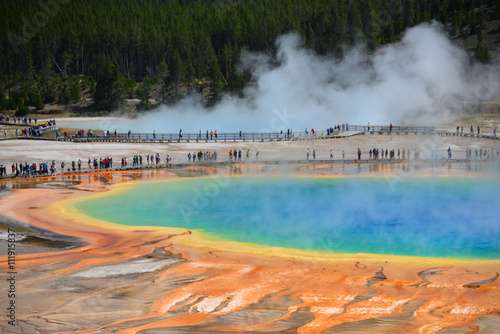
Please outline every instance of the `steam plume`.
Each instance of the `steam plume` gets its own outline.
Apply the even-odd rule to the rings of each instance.
[[[245,91],[245,98],[226,96],[211,110],[204,109],[199,98],[188,97],[173,107],[162,106],[138,119],[133,126],[136,131],[177,132],[181,127],[185,133],[210,130],[229,131],[279,131],[291,128],[298,132],[307,128],[324,129],[339,123],[360,124],[400,124],[437,125],[452,114],[462,111],[469,102],[493,98],[500,90],[500,79],[490,74],[497,73],[499,68],[472,62],[465,51],[451,42],[442,28],[437,22],[423,24],[407,30],[401,42],[390,45],[369,56],[359,48],[352,49],[343,61],[337,61],[330,57],[319,56],[304,48],[298,34],[288,34],[278,38],[276,60],[262,54],[243,52],[241,56],[241,67],[251,71],[255,85],[250,85]],[[124,124],[122,131],[127,131],[130,125]]]

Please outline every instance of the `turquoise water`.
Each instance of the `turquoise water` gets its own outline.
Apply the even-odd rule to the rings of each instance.
[[[166,182],[142,183],[108,197],[84,200],[75,205],[78,210],[92,217],[121,224],[141,226],[167,226],[201,230],[210,235],[221,239],[298,249],[356,253],[367,253],[439,257],[500,259],[500,199],[498,192],[500,181],[492,179],[452,178],[410,178],[392,185],[385,179],[292,177],[288,178],[251,177],[221,178],[189,178]]]

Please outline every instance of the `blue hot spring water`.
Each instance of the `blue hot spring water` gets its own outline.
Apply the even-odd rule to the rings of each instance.
[[[387,254],[432,257],[500,259],[500,198],[498,192],[500,184],[499,179],[458,177],[424,178],[410,178],[394,184],[383,178],[273,177],[250,177],[188,178],[152,183],[140,183],[108,196],[80,201],[75,204],[77,210],[92,217],[121,224],[140,226],[165,226],[201,230],[215,239],[307,250],[317,250],[333,252]]]

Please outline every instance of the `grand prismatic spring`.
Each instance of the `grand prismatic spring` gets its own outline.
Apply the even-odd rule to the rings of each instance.
[[[432,257],[500,259],[500,227],[498,223],[498,210],[500,198],[494,196],[500,185],[500,180],[487,178],[481,179],[450,177],[434,178],[430,177],[410,178],[395,185],[382,178],[249,177],[215,178],[193,178],[153,183],[142,183],[97,199],[88,199],[75,205],[78,211],[102,220],[134,226],[164,226],[200,230],[209,236],[225,240],[306,250],[319,250],[335,252],[384,254]]]

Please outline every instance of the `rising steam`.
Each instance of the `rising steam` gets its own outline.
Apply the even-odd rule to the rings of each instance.
[[[500,90],[500,80],[491,74],[498,70],[481,64],[473,63],[463,49],[451,43],[442,27],[437,22],[422,24],[408,30],[401,41],[381,49],[371,56],[356,48],[350,51],[343,61],[319,56],[304,48],[298,35],[290,34],[278,37],[276,59],[257,53],[243,52],[241,56],[241,67],[251,71],[255,85],[250,85],[245,91],[245,99],[227,96],[211,110],[204,109],[199,98],[189,97],[174,106],[162,106],[136,120],[132,126],[135,131],[147,132],[155,130],[161,132],[175,132],[182,128],[186,133],[210,130],[229,131],[278,131],[290,128],[296,131],[312,128],[321,129],[341,123],[358,124],[400,124],[437,125],[452,114],[463,111],[471,102],[495,97]],[[118,131],[128,131],[129,124],[121,124],[124,128]]]

